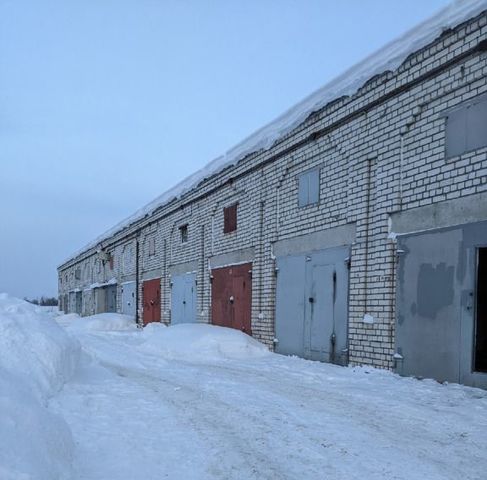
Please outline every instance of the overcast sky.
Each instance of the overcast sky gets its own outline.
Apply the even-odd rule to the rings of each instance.
[[[0,290],[21,296],[57,295],[57,265],[79,248],[195,170],[216,157],[358,61],[446,5],[448,0],[272,0],[238,1],[90,0],[0,0]]]

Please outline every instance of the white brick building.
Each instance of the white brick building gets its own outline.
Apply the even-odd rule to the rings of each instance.
[[[188,191],[103,237],[59,266],[59,291],[62,309],[87,314],[109,310],[133,314],[139,323],[161,320],[166,323],[201,321],[241,328],[279,352],[342,364],[368,364],[410,374],[487,387],[487,108],[487,1],[477,1],[474,13],[409,55],[397,68],[368,79],[354,94],[333,99],[271,145],[253,152],[200,182]]]

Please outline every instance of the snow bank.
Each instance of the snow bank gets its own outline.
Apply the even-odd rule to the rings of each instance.
[[[44,400],[53,395],[72,375],[79,359],[80,349],[79,343],[73,339],[51,318],[50,314],[24,301],[5,294],[0,294],[0,366],[17,377],[22,377],[39,399]]]
[[[69,322],[64,322],[63,317],[59,318],[61,322],[66,325],[69,330],[84,331],[99,331],[103,332],[114,331],[120,331],[135,330],[137,327],[133,317],[115,313],[102,313],[91,316],[83,317],[77,316]]]
[[[72,452],[74,447],[69,429],[63,419],[50,413],[46,407],[48,399],[71,377],[79,359],[80,351],[79,343],[70,337],[52,319],[50,313],[26,302],[0,293],[0,412],[0,479],[5,480],[20,480],[29,479],[42,480],[63,479],[69,477]]]
[[[261,343],[249,336],[237,330],[205,324],[184,324],[165,327],[158,324],[145,327],[143,333],[144,341],[140,348],[146,352],[155,353],[167,359],[174,359],[192,361],[215,361],[229,359],[257,358],[270,354],[269,350]]]
[[[201,182],[254,152],[271,148],[276,142],[305,121],[310,114],[319,110],[337,98],[352,95],[371,78],[384,72],[396,70],[410,54],[421,49],[439,37],[445,29],[453,28],[487,9],[487,0],[456,0],[433,16],[386,45],[295,105],[269,124],[258,130],[223,155],[217,158],[121,222],[117,224],[64,261],[63,264],[67,262],[132,224],[151,214],[157,209],[194,188]]]

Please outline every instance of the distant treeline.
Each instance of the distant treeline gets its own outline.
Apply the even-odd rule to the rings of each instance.
[[[38,299],[37,298],[31,299],[29,299],[25,297],[24,296],[24,300],[31,303],[35,305],[44,306],[57,306],[58,304],[58,299],[55,297],[46,297],[42,296]]]

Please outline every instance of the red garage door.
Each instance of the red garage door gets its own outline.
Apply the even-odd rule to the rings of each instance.
[[[146,281],[143,282],[143,321],[144,325],[145,325],[151,322],[160,322],[161,318],[161,311],[160,298],[161,294],[160,283],[160,278]]]
[[[241,265],[212,269],[212,323],[216,325],[233,328],[241,330],[250,335],[251,335],[251,304],[252,288],[251,275],[252,263]]]

